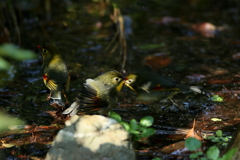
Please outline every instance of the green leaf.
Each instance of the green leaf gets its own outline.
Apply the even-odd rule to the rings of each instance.
[[[200,160],[209,160],[205,157],[201,157]]]
[[[220,142],[220,141],[219,137],[214,137],[216,138],[212,139],[212,142]]]
[[[216,134],[218,137],[222,137],[222,131],[221,130],[217,130],[216,133]]]
[[[147,50],[151,49],[160,48],[165,46],[165,43],[162,43],[158,44],[149,44],[138,46],[139,49],[143,50]]]
[[[139,125],[138,124],[136,120],[134,119],[133,118],[130,122],[130,129],[133,131],[137,130]]]
[[[223,157],[218,160],[228,160],[232,159],[232,158],[236,152],[237,150],[237,148],[232,148],[232,149],[227,152],[227,153],[222,156]]]
[[[227,143],[222,143],[222,146],[227,146],[229,144]]]
[[[226,137],[222,137],[222,139],[224,142],[228,142],[229,140],[230,139]]]
[[[211,118],[212,121],[222,121],[222,119],[216,118]]]
[[[218,102],[222,102],[223,101],[223,97],[221,97],[218,95],[213,95],[211,98],[212,101]]]
[[[189,157],[192,159],[194,159],[198,157],[199,156],[195,153],[192,154],[191,153]]]
[[[185,147],[189,149],[190,151],[194,151],[200,148],[202,144],[201,143],[200,141],[195,138],[191,137],[190,137],[186,139],[185,142]]]
[[[152,128],[147,128],[142,132],[141,137],[147,137],[155,134],[156,130]]]
[[[124,129],[128,131],[130,130],[130,127],[128,123],[124,121],[121,121],[120,124],[124,126],[122,127],[126,128]]]
[[[154,120],[152,116],[147,116],[143,118],[140,120],[140,125],[142,125],[144,127],[149,127],[153,124]]]
[[[138,128],[138,130],[143,131],[147,128],[145,127],[143,127],[139,125]]]
[[[200,151],[195,154],[199,155],[203,155],[203,152]]]
[[[207,139],[212,139],[217,138],[213,135],[209,136],[208,135]]]
[[[23,124],[23,122],[19,119],[8,115],[4,113],[0,112],[0,122],[1,120],[0,127],[0,131],[8,129],[9,127]]]
[[[116,120],[117,122],[121,122],[122,120],[121,116],[116,113],[112,111],[109,112],[109,117]]]
[[[129,132],[131,134],[140,134],[140,132],[135,130],[136,131],[134,131],[130,129]]]
[[[211,160],[217,160],[219,156],[220,152],[217,146],[214,146],[210,147],[207,151],[206,156],[207,154],[207,158],[209,158]]]
[[[37,57],[37,55],[33,52],[29,50],[21,49],[16,47],[15,45],[6,43],[6,44],[1,45],[0,48],[0,55],[3,56],[7,56],[17,60],[19,60],[32,59]]]
[[[162,160],[160,158],[156,157],[156,158],[151,159],[153,160]]]
[[[10,65],[7,61],[0,57],[0,70],[8,70],[10,66]]]

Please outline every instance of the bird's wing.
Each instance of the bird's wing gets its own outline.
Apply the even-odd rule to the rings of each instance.
[[[49,88],[51,90],[57,90],[58,89],[58,85],[56,81],[53,80],[48,77],[48,74],[44,74],[43,77],[44,82],[48,89]]]
[[[107,93],[105,90],[108,88],[106,87],[101,83],[92,79],[88,79],[87,79],[85,84],[84,82],[84,86],[76,98],[76,101],[81,104],[82,108],[80,107],[82,109],[86,111],[87,110],[88,110],[87,112],[98,110],[100,109],[108,106],[108,104],[105,93]]]

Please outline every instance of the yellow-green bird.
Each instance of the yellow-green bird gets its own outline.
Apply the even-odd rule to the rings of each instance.
[[[50,90],[50,94],[47,99],[48,99],[50,105],[57,105],[63,107],[65,106],[63,102],[62,101],[62,94],[61,96],[62,92],[66,99],[66,103],[68,103],[67,96],[66,98],[66,93],[69,87],[70,80],[70,76],[69,76],[67,67],[59,51],[55,46],[48,44],[47,45],[41,46],[37,46],[40,50],[41,48],[43,62],[42,67],[42,76],[45,86]]]
[[[165,99],[170,98],[174,95],[182,91],[193,91],[199,93],[203,93],[199,87],[195,86],[190,86],[178,83],[169,77],[157,74],[153,72],[141,72],[137,73],[129,74],[124,80],[124,84],[132,90],[136,92],[137,93],[137,97],[136,99],[143,102],[152,102]]]
[[[105,73],[99,76],[94,79],[87,79],[85,83],[80,92],[75,99],[75,102],[71,104],[71,106],[62,113],[65,114],[70,114],[70,116],[77,114],[78,110],[82,110],[82,113],[93,113],[104,114],[108,112],[113,107],[117,105],[118,101],[118,95],[124,83],[122,74],[114,70]]]

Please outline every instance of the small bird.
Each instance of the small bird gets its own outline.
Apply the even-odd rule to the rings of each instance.
[[[61,55],[61,54],[55,46],[48,44],[47,45],[41,46],[36,46],[40,49],[41,49],[43,61],[42,68],[42,76],[45,86],[50,90],[50,94],[47,98],[49,102],[49,104],[54,106],[57,105],[61,107],[65,106],[63,102],[62,101],[61,94],[62,92],[66,99],[66,105],[68,102],[66,95],[67,90],[69,89],[70,77],[68,73],[68,70]]]
[[[191,90],[198,93],[203,93],[198,86],[190,86],[176,83],[174,80],[169,77],[161,75],[151,72],[142,72],[140,73],[129,74],[124,80],[124,84],[132,90],[137,93],[137,100],[144,102],[152,102],[160,100],[168,99],[168,97],[171,101],[171,97],[178,93],[182,91],[189,91]]]
[[[118,101],[118,95],[123,85],[123,76],[118,72],[114,70],[105,73],[99,76],[94,79],[87,79],[79,93],[75,99],[75,102],[71,104],[72,105],[61,114],[69,114],[70,112],[70,116],[77,114],[78,110],[81,109],[86,113],[95,112],[99,114],[104,114],[108,112],[111,108],[117,105]]]

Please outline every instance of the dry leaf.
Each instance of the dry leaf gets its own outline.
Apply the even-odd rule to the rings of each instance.
[[[164,53],[155,53],[157,54],[150,55],[146,57],[145,57],[144,61],[144,65],[148,66],[153,69],[163,68],[164,67],[168,66],[171,62],[172,58],[171,60],[171,57]]]
[[[191,137],[193,137],[199,140],[203,140],[201,139],[203,138],[198,135],[197,134],[194,129],[195,127],[195,118],[193,124],[192,130],[191,128],[186,136],[186,138]]]

